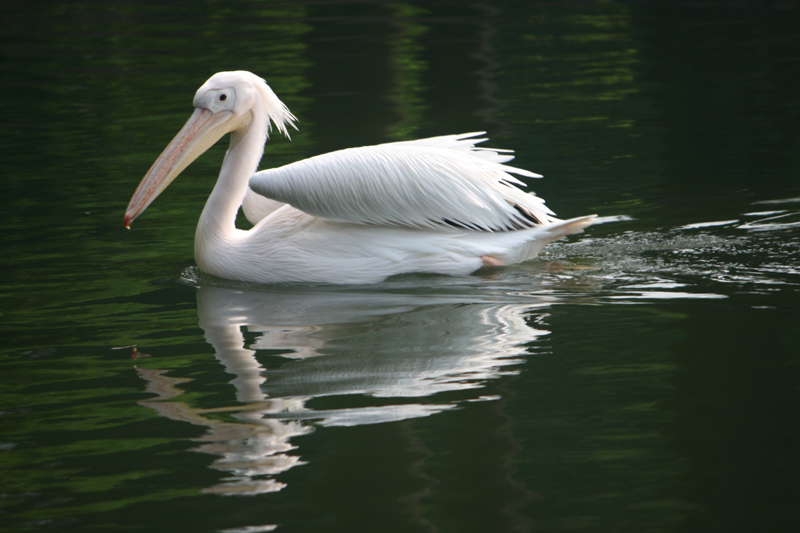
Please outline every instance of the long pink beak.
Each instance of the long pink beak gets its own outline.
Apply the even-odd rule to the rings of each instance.
[[[125,226],[129,229],[131,223],[143,212],[158,195],[162,193],[175,178],[198,157],[212,146],[226,133],[231,130],[225,127],[233,114],[229,112],[214,113],[206,109],[197,108],[186,123],[157,159],[139,184],[128,205],[124,219]]]

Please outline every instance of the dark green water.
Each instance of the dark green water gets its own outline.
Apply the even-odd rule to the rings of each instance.
[[[497,531],[798,531],[800,520],[800,9],[796,2],[538,2],[4,2],[0,45],[4,118],[0,136],[4,191],[0,198],[0,314],[0,531],[444,532]],[[546,175],[531,185],[563,218],[593,213],[616,219],[551,247],[540,259],[493,273],[466,277],[405,276],[372,286],[245,286],[204,279],[192,266],[193,228],[222,160],[222,145],[199,160],[127,232],[121,222],[126,204],[145,171],[189,115],[193,93],[213,72],[237,68],[262,74],[301,121],[292,142],[273,137],[261,166],[274,166],[342,147],[486,129],[494,146],[517,150],[516,164]]]

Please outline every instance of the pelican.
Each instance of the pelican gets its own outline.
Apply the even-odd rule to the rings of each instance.
[[[193,249],[199,270],[221,278],[260,283],[292,282],[373,283],[401,273],[430,273],[466,275],[480,269],[522,262],[535,257],[548,242],[582,231],[594,221],[594,215],[559,221],[541,198],[518,188],[526,185],[513,175],[536,178],[540,175],[504,164],[513,159],[509,150],[478,148],[483,133],[468,133],[347,149],[316,156],[277,168],[256,171],[273,126],[288,138],[296,118],[261,77],[245,71],[215,73],[194,95],[194,113],[147,172],[131,199],[123,221],[127,228],[187,166],[229,132],[231,141],[216,183],[198,221]],[[253,226],[250,230],[237,229],[235,221],[240,207]]]

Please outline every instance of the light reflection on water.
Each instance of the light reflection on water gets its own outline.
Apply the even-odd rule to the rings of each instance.
[[[253,494],[278,491],[285,486],[273,476],[303,462],[290,453],[292,438],[312,432],[311,420],[318,426],[358,426],[430,416],[468,402],[492,400],[480,394],[485,383],[511,373],[527,350],[526,346],[549,332],[534,325],[548,302],[498,301],[498,294],[477,299],[466,291],[437,294],[414,294],[369,288],[232,288],[200,283],[197,287],[199,323],[220,364],[235,378],[231,381],[239,407],[222,409],[198,409],[177,400],[182,379],[170,378],[166,372],[137,369],[156,399],[140,402],[171,419],[207,426],[209,430],[196,450],[220,456],[211,466],[232,475],[206,491],[227,494]],[[310,401],[329,396],[387,398],[373,405],[318,410],[308,405]],[[259,350],[273,350],[294,361],[274,371],[265,369],[257,357]],[[453,391],[472,391],[449,403],[433,403],[429,398]],[[207,414],[227,412],[231,419],[217,420]],[[256,336],[251,342],[246,341],[243,329]],[[192,278],[196,272],[189,270],[184,277]]]
[[[446,422],[459,412],[475,412],[478,406],[510,404],[506,386],[526,370],[583,384],[586,390],[561,389],[557,383],[521,403],[535,414],[514,421],[540,440],[526,447],[520,460],[544,460],[541,427],[562,436],[573,424],[587,425],[593,438],[580,453],[609,454],[625,465],[644,449],[618,443],[651,438],[661,441],[662,424],[629,426],[634,415],[663,416],[652,404],[672,391],[640,393],[642,387],[663,386],[675,371],[669,352],[653,355],[655,337],[670,340],[689,303],[698,306],[734,300],[760,310],[795,306],[800,285],[797,228],[757,231],[733,225],[679,225],[665,229],[626,229],[636,221],[621,218],[592,229],[581,237],[552,244],[538,261],[465,277],[401,276],[376,285],[351,287],[316,285],[258,286],[208,279],[189,267],[174,286],[196,290],[197,322],[210,349],[185,347],[194,358],[137,356],[135,389],[152,395],[144,400],[127,396],[115,401],[139,410],[130,419],[147,419],[149,435],[172,441],[143,412],[204,431],[175,439],[211,460],[199,461],[210,474],[191,488],[210,497],[221,495],[282,497],[292,485],[307,490],[292,474],[306,469],[312,476],[326,472],[320,456],[308,452],[308,438],[335,429],[353,434],[346,446],[354,446],[359,427],[388,427],[433,419]],[[30,375],[31,386],[19,389],[33,409],[44,413],[68,432],[78,433],[77,414],[86,412],[85,402],[107,405],[105,381],[81,389],[77,407],[50,412],[47,396],[37,396],[38,379],[53,383],[40,369]],[[144,320],[166,320],[167,341],[157,328],[138,335],[142,353],[181,351],[180,342],[197,343],[196,334],[178,335],[180,322],[167,322],[188,301],[155,312],[145,309],[136,313]],[[145,464],[124,469],[134,474],[159,471],[156,445],[144,446]],[[211,352],[220,364],[201,382],[188,379]],[[68,504],[52,500],[51,514],[81,515]],[[567,369],[565,374],[545,372],[552,353]],[[13,439],[4,452],[9,459],[29,452]],[[182,477],[190,460],[183,455],[167,477]],[[570,360],[577,345],[592,344],[585,361]],[[82,460],[86,453],[79,446],[65,459],[67,467]],[[674,469],[675,457],[658,447],[657,460]],[[600,356],[591,350],[633,352],[631,358]],[[593,322],[608,316],[611,332],[592,330]],[[541,465],[534,473],[552,480],[562,476]],[[747,209],[746,221],[774,215]],[[113,456],[120,453],[104,441],[94,446]],[[102,478],[90,472],[77,478],[88,485]],[[115,415],[99,419],[104,427],[120,423]],[[626,398],[616,405],[604,398],[613,392]],[[26,440],[37,444],[43,438],[37,433],[25,433]],[[82,359],[63,383],[81,374]],[[608,403],[592,414],[593,397]],[[106,375],[119,371],[119,364],[108,362]],[[152,494],[153,501],[172,495],[166,490]],[[219,395],[211,385],[230,381]],[[115,505],[125,506],[124,496],[113,495]],[[638,341],[619,340],[629,334],[642,336]],[[38,497],[32,492],[24,498],[38,505]],[[616,413],[620,418],[611,424],[604,418]],[[11,417],[27,418],[26,412],[16,410]]]
[[[593,265],[588,277],[602,280],[602,285],[595,288],[621,292],[608,296],[617,299],[635,298],[638,289],[647,289],[638,297],[647,298],[725,298],[732,288],[719,286],[719,293],[705,293],[672,291],[662,292],[657,289],[677,289],[695,286],[714,287],[707,282],[735,285],[733,290],[766,291],[780,286],[793,287],[800,286],[800,244],[797,237],[799,211],[782,211],[748,212],[735,219],[692,223],[665,230],[625,232],[601,238],[584,238],[568,244],[558,243],[554,246],[556,258],[563,255],[582,256]],[[769,203],[793,203],[798,199],[785,199]]]
[[[724,299],[739,291],[754,293],[773,290],[775,286],[799,287],[797,239],[791,239],[792,222],[773,237],[762,231],[748,231],[747,224],[689,224],[666,231],[640,232],[626,231],[551,245],[548,260],[464,278],[403,276],[376,285],[355,287],[319,286],[262,286],[209,279],[191,267],[182,274],[180,282],[196,288],[199,324],[218,361],[233,378],[230,382],[237,405],[198,408],[180,399],[185,378],[172,378],[167,370],[149,370],[144,360],[136,370],[154,398],[139,402],[164,417],[208,428],[193,450],[218,456],[210,466],[227,474],[219,483],[204,489],[206,493],[248,495],[280,491],[287,485],[276,478],[291,468],[305,464],[294,440],[321,427],[348,427],[428,417],[478,401],[498,400],[484,391],[488,382],[516,373],[524,358],[541,350],[542,339],[551,333],[546,321],[553,306],[567,303],[597,306],[682,300]],[[773,212],[742,215],[753,221],[774,218]]]

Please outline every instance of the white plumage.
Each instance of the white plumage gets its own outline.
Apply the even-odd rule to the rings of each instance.
[[[533,258],[548,242],[578,232],[593,222],[593,215],[561,222],[544,204],[543,200],[518,188],[525,185],[514,176],[541,177],[534,173],[504,164],[513,158],[509,151],[478,148],[480,132],[340,150],[269,170],[256,172],[271,125],[288,136],[287,126],[294,126],[294,117],[262,79],[246,71],[216,73],[197,91],[193,116],[150,169],[131,200],[125,218],[127,227],[182,170],[226,133],[233,135],[217,182],[200,217],[195,240],[195,258],[201,270],[225,278],[259,282],[309,281],[339,283],[370,283],[399,273],[424,272],[460,275],[488,266],[516,263]],[[236,215],[240,207],[255,226],[246,232],[235,227]]]
[[[499,164],[510,157],[492,151],[476,150],[473,145],[486,139],[470,139],[479,133],[435,139],[387,144],[342,150],[256,173],[250,180],[250,188],[263,196],[287,203],[312,215],[337,221],[375,225],[425,228],[458,227],[487,231],[504,231],[529,227],[534,223],[550,223],[553,214],[539,198],[523,192],[516,185],[525,185],[508,173],[540,178],[531,172]]]

